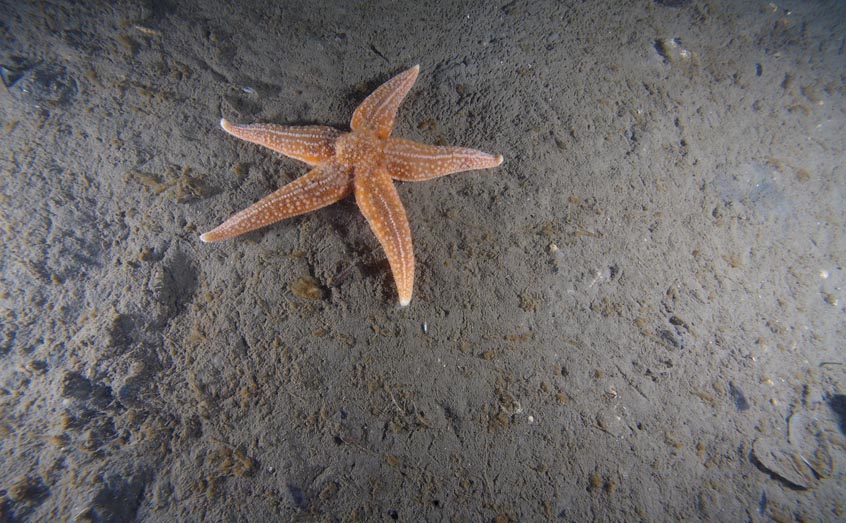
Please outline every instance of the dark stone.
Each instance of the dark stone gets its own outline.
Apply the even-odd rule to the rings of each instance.
[[[740,388],[730,382],[729,385],[729,394],[733,401],[735,406],[739,411],[743,411],[748,410],[750,406],[744,394]]]
[[[832,396],[829,402],[830,407],[831,407],[838,419],[840,431],[844,434],[846,434],[846,395],[842,394],[837,394]]]

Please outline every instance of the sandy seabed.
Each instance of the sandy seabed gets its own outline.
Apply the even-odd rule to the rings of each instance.
[[[833,521],[846,519],[846,291],[846,113],[846,3],[737,1],[443,2],[4,2],[0,6],[0,313],[0,521]],[[393,134],[427,143],[469,146],[505,156],[502,167],[397,186],[409,216],[417,256],[415,298],[401,309],[384,254],[352,199],[221,243],[202,244],[198,235],[307,170],[305,165],[225,135],[218,120],[347,126],[354,107],[379,83],[419,62],[421,75],[399,112]]]

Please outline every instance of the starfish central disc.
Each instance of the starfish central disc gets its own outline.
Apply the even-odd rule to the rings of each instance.
[[[337,159],[343,164],[353,166],[365,162],[371,162],[376,159],[382,160],[385,141],[377,137],[374,132],[366,129],[354,131],[341,135],[336,142],[335,147]]]

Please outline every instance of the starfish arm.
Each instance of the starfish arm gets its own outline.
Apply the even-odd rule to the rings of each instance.
[[[391,177],[397,180],[408,181],[417,181],[426,180],[458,172],[495,167],[501,164],[503,160],[502,155],[494,155],[472,149],[444,146],[434,146],[394,137],[388,137],[384,151],[386,167]]]
[[[249,142],[264,146],[289,157],[314,165],[330,159],[335,153],[335,142],[342,132],[331,127],[323,126],[288,126],[269,124],[236,124],[221,118],[220,126],[229,134]]]
[[[247,208],[239,212],[214,229],[200,236],[201,241],[211,242],[225,239],[245,233],[281,220],[329,205],[343,198],[352,191],[352,170],[334,161],[330,161],[318,166],[305,175],[291,182]]]
[[[386,253],[395,281],[401,306],[408,306],[412,296],[414,275],[414,256],[410,228],[403,205],[390,177],[384,169],[380,167],[357,169],[354,184],[354,188],[357,204]]]
[[[417,78],[419,71],[419,64],[395,76],[380,86],[360,104],[354,113],[351,123],[351,129],[367,128],[373,130],[379,138],[384,138],[390,135],[398,108]]]

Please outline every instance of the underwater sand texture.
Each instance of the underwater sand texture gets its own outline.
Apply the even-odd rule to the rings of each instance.
[[[610,1],[587,2],[373,2],[345,6],[338,2],[129,2],[31,3],[2,1],[0,28],[0,466],[0,521],[827,521],[844,519],[846,402],[844,178],[846,125],[843,66],[846,7],[842,2]],[[303,173],[303,164],[233,139],[217,127],[220,120],[347,128],[355,107],[379,84],[419,62],[422,73],[397,115],[394,134],[423,143],[460,145],[504,155],[504,165],[422,184],[396,184],[411,226],[416,255],[414,300],[400,309],[387,260],[352,198],[219,244],[203,244],[198,235]]]

